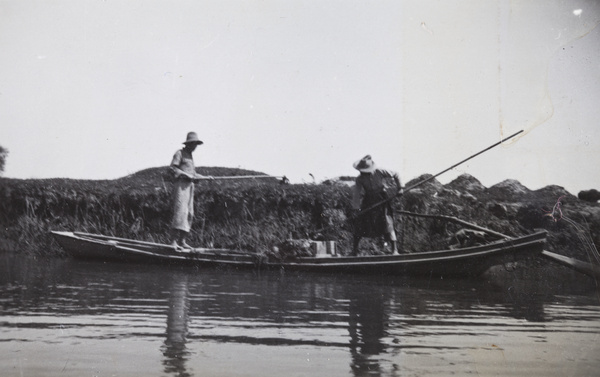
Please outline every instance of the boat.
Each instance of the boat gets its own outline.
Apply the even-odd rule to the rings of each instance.
[[[73,258],[123,262],[185,264],[197,266],[228,267],[236,269],[262,269],[327,273],[340,273],[391,274],[405,276],[452,276],[467,277],[480,275],[493,266],[508,264],[536,256],[542,253],[547,235],[546,230],[515,238],[505,239],[482,245],[446,250],[410,253],[395,255],[344,256],[333,253],[282,259],[267,258],[258,254],[236,250],[213,248],[199,248],[184,250],[178,250],[169,245],[88,233],[64,231],[51,231],[53,235],[62,248]]]

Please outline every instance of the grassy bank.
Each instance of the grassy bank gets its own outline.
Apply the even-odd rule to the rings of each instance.
[[[40,254],[59,253],[58,247],[49,235],[49,230],[72,230],[159,242],[167,242],[171,239],[169,231],[171,191],[166,168],[157,168],[143,171],[121,179],[101,181],[90,180],[52,179],[30,180],[0,179],[0,224],[3,230],[3,243],[24,252]],[[195,220],[189,242],[198,245],[206,245],[264,252],[292,235],[298,239],[326,225],[334,225],[328,232],[343,236],[347,231],[343,218],[348,209],[350,191],[347,186],[325,185],[286,185],[273,178],[261,179],[219,180],[197,183],[195,193]],[[238,169],[198,168],[200,174],[218,176],[255,175],[260,173]]]
[[[73,230],[164,243],[170,242],[170,214],[171,186],[166,167],[145,170],[120,179],[103,181],[62,179],[0,179],[0,247],[38,255],[62,253],[50,234],[50,230]],[[195,187],[195,219],[189,242],[194,245],[229,248],[265,253],[289,238],[315,238],[317,230],[325,229],[319,237],[337,241],[339,250],[349,250],[352,236],[349,222],[351,189],[347,184],[340,183],[291,185],[280,183],[276,178],[204,181]],[[563,196],[563,212],[576,211],[588,226],[592,242],[597,242],[595,235],[600,233],[600,211],[597,204],[586,204],[555,186],[532,192],[514,183],[484,188],[474,177],[462,176],[445,186],[434,180],[411,191],[395,203],[395,209],[434,215],[454,216],[511,236],[525,234],[541,227],[550,231],[548,248],[561,254],[587,259],[586,245],[570,225],[547,216],[558,197]],[[419,251],[447,248],[448,238],[461,227],[443,220],[398,216],[396,227],[401,236],[404,250]],[[261,173],[238,169],[214,168],[197,168],[200,174],[216,176],[256,175]],[[362,249],[378,252],[377,241],[364,239]],[[422,181],[423,176],[405,184]]]

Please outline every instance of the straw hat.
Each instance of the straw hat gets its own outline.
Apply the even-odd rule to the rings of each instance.
[[[194,143],[198,145],[200,145],[204,143],[200,140],[198,138],[197,134],[194,132],[189,132],[187,135],[186,141],[182,144],[190,144]]]
[[[361,159],[353,164],[353,167],[361,172],[367,173],[371,173],[375,171],[376,170],[376,166],[370,155],[367,155]]]

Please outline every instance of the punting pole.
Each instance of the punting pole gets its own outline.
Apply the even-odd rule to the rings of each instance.
[[[260,175],[241,175],[239,176],[212,176],[212,179],[218,180],[235,179],[252,179],[269,178],[282,179],[286,177],[284,176]],[[209,178],[204,178],[207,179],[211,179]]]
[[[242,175],[238,176],[205,176],[198,179],[203,181],[222,180],[227,180],[250,179],[261,179],[268,178],[280,180],[279,181],[280,184],[288,184],[289,180],[286,176],[258,175]]]
[[[404,189],[404,193],[405,192],[409,191],[429,181],[448,171],[485,152],[493,148],[525,131],[521,130],[484,149],[457,163],[446,169],[413,185],[408,187]],[[371,210],[379,206],[388,202],[401,195],[400,193],[399,193],[389,198],[379,202],[365,209],[361,210],[356,217],[360,216],[366,212]]]
[[[427,182],[452,169],[477,156],[491,149],[516,136],[525,130],[521,130],[484,149],[459,162],[444,170],[438,173],[415,184],[404,189],[404,193],[405,192],[409,191]],[[394,199],[401,194],[399,193],[389,198],[379,202],[363,210],[356,215],[350,218],[350,220],[356,219],[365,213],[373,209]],[[332,227],[333,226],[328,226],[312,232],[312,234],[320,233]]]

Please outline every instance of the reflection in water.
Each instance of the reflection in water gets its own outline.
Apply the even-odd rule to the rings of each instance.
[[[600,311],[596,294],[577,285],[574,289],[541,286],[535,280],[515,279],[493,283],[484,280],[445,280],[391,279],[387,277],[324,276],[316,274],[262,273],[211,269],[199,270],[168,266],[135,266],[118,264],[86,263],[68,260],[42,261],[24,260],[0,256],[0,370],[22,371],[24,366],[47,376],[70,376],[89,375],[91,366],[105,369],[90,374],[145,376],[243,375],[264,377],[286,375],[362,376],[367,375],[447,375],[451,373],[511,374],[486,360],[500,349],[505,363],[517,361],[524,374],[548,375],[566,365],[592,372],[600,367]],[[125,372],[128,360],[146,356],[140,370]],[[119,363],[116,353],[123,353],[126,361]],[[43,353],[48,349],[56,349],[57,353]],[[103,364],[98,360],[112,360]]]
[[[349,313],[348,328],[350,336],[350,350],[352,357],[352,362],[351,367],[357,375],[361,375],[366,372],[376,374],[380,371],[380,366],[378,362],[378,358],[370,358],[374,355],[378,355],[383,352],[386,348],[382,341],[386,331],[384,326],[388,323],[385,311],[384,303],[386,300],[383,293],[378,290],[372,291],[357,290],[354,286],[347,290],[348,299],[350,300],[348,309]]]
[[[533,322],[545,322],[544,308],[542,300],[531,300],[531,296],[524,294],[522,290],[516,289],[512,286],[509,286],[506,290],[506,301],[509,308],[510,316],[517,319],[524,319]]]
[[[190,354],[186,348],[186,339],[188,331],[188,316],[189,306],[187,277],[183,275],[175,273],[170,281],[168,306],[166,330],[166,338],[162,348],[162,352],[165,357],[163,361],[165,368],[165,373],[184,377],[193,376],[186,371],[186,361]]]

